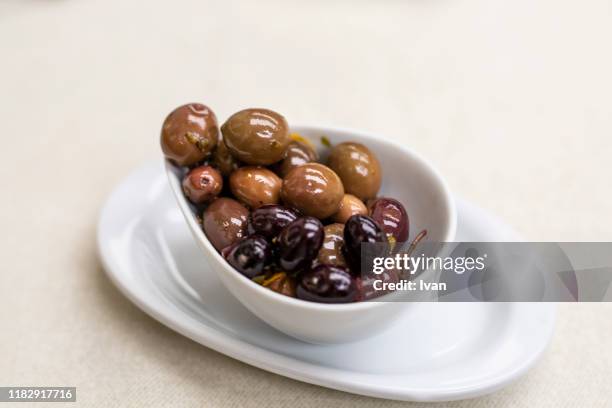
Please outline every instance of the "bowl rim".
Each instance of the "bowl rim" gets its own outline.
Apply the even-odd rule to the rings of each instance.
[[[180,188],[181,181],[172,170],[177,167],[167,159],[164,160],[166,170],[173,194],[194,236],[200,244],[204,246],[207,251],[211,253],[214,260],[221,265],[224,273],[230,274],[232,279],[239,277],[241,282],[252,289],[259,295],[266,297],[270,300],[278,302],[288,307],[297,307],[317,311],[350,312],[379,307],[388,303],[374,300],[345,303],[324,303],[308,301],[284,295],[264,287],[241,274],[231,266],[213,246],[206,236],[204,232],[191,213],[190,207]],[[290,132],[294,133],[309,132],[319,133],[325,137],[327,132],[353,134],[360,138],[387,145],[399,150],[432,174],[437,183],[437,188],[441,192],[445,202],[448,222],[443,241],[450,242],[455,238],[457,226],[457,216],[456,207],[453,196],[445,180],[434,166],[422,156],[413,150],[385,137],[376,135],[370,132],[344,127],[321,125],[307,125],[298,124],[290,126]]]

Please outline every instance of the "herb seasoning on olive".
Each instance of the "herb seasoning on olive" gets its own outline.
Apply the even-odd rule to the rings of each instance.
[[[213,111],[203,104],[192,103],[178,107],[166,117],[162,127],[161,138],[162,151],[166,157],[181,166],[191,166],[203,160],[211,154],[217,143],[219,131],[216,117]]]
[[[223,176],[230,176],[232,172],[239,168],[240,164],[237,159],[232,156],[227,147],[223,141],[222,137],[220,137],[215,150],[213,153],[212,158],[213,165],[217,167]]]

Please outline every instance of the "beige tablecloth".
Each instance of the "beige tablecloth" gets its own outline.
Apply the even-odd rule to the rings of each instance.
[[[186,101],[201,101],[213,107],[221,119],[246,106],[275,108],[294,123],[326,123],[380,132],[423,153],[440,169],[456,193],[497,213],[531,240],[612,240],[611,199],[612,109],[612,7],[609,1],[498,0],[382,1],[190,1],[156,2],[72,0],[5,0],[0,3],[0,213],[2,269],[0,276],[0,385],[75,385],[80,405],[149,407],[175,403],[185,406],[235,406],[358,407],[402,405],[308,385],[258,370],[202,347],[155,322],[120,295],[104,275],[96,254],[94,238],[98,211],[112,188],[131,170],[159,154],[158,133],[162,119],[171,108]],[[454,407],[605,407],[612,405],[612,306],[601,304],[561,305],[555,338],[542,360],[528,375],[502,391],[480,399],[449,404]]]

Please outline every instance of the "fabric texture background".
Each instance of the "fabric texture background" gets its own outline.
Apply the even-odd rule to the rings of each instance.
[[[456,193],[496,213],[531,240],[611,240],[612,234],[610,175],[612,170],[612,99],[612,7],[609,1],[446,0],[434,1],[292,0],[143,2],[112,0],[5,0],[0,3],[0,177],[2,181],[0,253],[3,263],[0,279],[0,385],[50,385],[78,387],[78,403],[84,406],[149,406],[340,407],[423,406],[362,397],[297,382],[250,367],[196,344],[154,321],[121,296],[105,276],[96,254],[95,235],[98,212],[113,187],[135,167],[160,155],[158,136],[162,120],[174,106],[195,100],[211,105],[221,121],[240,108],[259,106],[279,110],[292,123],[321,123],[370,130],[410,146],[435,163]],[[439,405],[454,407],[608,407],[612,405],[612,304],[573,304],[560,306],[555,338],[540,362],[526,376],[498,393],[480,399]]]

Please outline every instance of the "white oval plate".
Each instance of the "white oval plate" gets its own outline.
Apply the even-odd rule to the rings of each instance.
[[[303,343],[272,329],[249,312],[226,290],[213,271],[207,269],[202,253],[194,242],[169,188],[162,162],[138,169],[116,188],[103,208],[98,227],[99,252],[108,275],[121,292],[145,312],[174,330],[212,349],[257,367],[301,381],[363,395],[400,400],[433,401],[470,398],[495,391],[524,374],[544,351],[552,335],[555,317],[555,306],[551,304],[515,303],[420,303],[409,309],[393,327],[377,336],[355,343],[322,346]],[[514,231],[494,217],[462,201],[458,201],[459,222],[457,241],[491,241],[514,240],[518,238]]]

